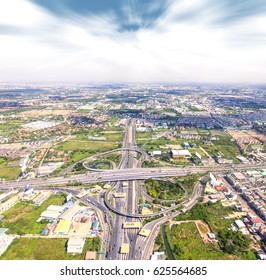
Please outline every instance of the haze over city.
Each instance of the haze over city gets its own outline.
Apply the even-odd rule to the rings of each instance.
[[[122,82],[235,82],[264,83],[266,62],[265,46],[266,26],[266,3],[262,0],[253,0],[238,1],[228,0],[219,2],[212,0],[166,0],[127,1],[121,0],[105,1],[68,1],[11,0],[0,2],[0,73],[2,82],[11,81],[27,82],[52,81]]]

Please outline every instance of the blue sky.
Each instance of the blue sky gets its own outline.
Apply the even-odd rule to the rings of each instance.
[[[1,81],[77,81],[100,82],[244,82],[262,83],[266,82],[266,0],[260,0],[133,0],[9,0],[0,2],[0,73]]]

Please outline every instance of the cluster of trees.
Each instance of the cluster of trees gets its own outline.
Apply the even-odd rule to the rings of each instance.
[[[161,165],[153,161],[144,161],[142,166],[145,168],[152,167],[160,167]]]
[[[171,200],[179,199],[182,195],[183,191],[179,184],[178,183],[174,183],[170,181],[158,181],[150,178],[144,182],[147,189],[148,194],[158,199]]]
[[[224,252],[231,254],[235,254],[238,252],[244,251],[248,250],[251,242],[250,238],[239,231],[234,231],[226,229],[226,230],[219,231],[218,234],[219,243]]]
[[[80,171],[85,170],[85,167],[84,167],[82,162],[80,162],[76,164],[74,168],[74,171],[78,171],[76,172]]]

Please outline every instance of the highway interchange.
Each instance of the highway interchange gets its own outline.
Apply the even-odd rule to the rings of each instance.
[[[54,189],[66,191],[71,191],[74,196],[78,193],[73,187],[74,183],[79,182],[86,183],[111,182],[112,186],[104,195],[103,191],[99,194],[98,199],[93,198],[87,195],[81,199],[84,203],[92,205],[102,213],[101,221],[106,224],[103,227],[103,242],[102,249],[106,251],[106,255],[101,255],[101,259],[149,259],[152,253],[155,240],[161,225],[178,215],[192,208],[197,202],[202,192],[202,186],[199,180],[194,189],[190,197],[186,196],[183,202],[155,213],[143,215],[139,213],[139,201],[142,188],[143,180],[150,178],[162,178],[182,176],[197,173],[215,172],[222,171],[243,170],[255,168],[266,168],[265,164],[247,164],[224,166],[192,166],[176,168],[141,168],[143,160],[147,160],[150,157],[145,152],[137,148],[135,136],[135,131],[136,127],[134,119],[129,119],[126,124],[123,145],[122,149],[118,149],[122,154],[122,159],[117,169],[105,171],[94,171],[76,175],[67,175],[66,173],[72,170],[74,165],[70,167],[59,177],[37,178],[30,180],[19,180],[0,183],[0,189],[17,188],[23,188],[27,185],[37,188],[45,188],[53,186]],[[157,219],[145,224],[143,228],[149,230],[150,234],[146,237],[139,235],[139,229],[124,229],[122,223],[138,221],[142,223],[144,218],[154,217],[158,216]],[[129,252],[121,254],[121,248],[124,243],[129,244]],[[112,198],[114,192],[125,193],[125,197],[116,199]],[[66,185],[70,185],[73,184],[69,189]]]

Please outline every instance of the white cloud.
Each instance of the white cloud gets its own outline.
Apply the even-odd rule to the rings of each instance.
[[[155,24],[154,29],[141,29],[136,32],[126,32],[120,33],[117,21],[112,13],[99,16],[67,18],[58,18],[28,1],[22,0],[0,1],[0,33],[2,26],[12,26],[17,32],[0,35],[0,76],[3,81],[8,80],[19,81],[23,80],[30,81],[133,81],[139,82],[152,81],[193,81],[212,82],[219,81],[265,82],[266,73],[266,63],[265,42],[255,35],[258,34],[265,35],[266,17],[252,17],[229,26],[216,25],[212,24],[215,14],[219,14],[215,7],[203,11],[201,6],[209,1],[172,1],[172,5],[169,9]],[[195,18],[183,20],[178,20],[178,16],[189,12],[191,5],[202,12]],[[129,17],[132,23],[141,22],[139,16],[132,13]]]

